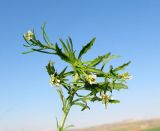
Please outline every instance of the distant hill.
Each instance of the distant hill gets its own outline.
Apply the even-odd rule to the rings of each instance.
[[[98,126],[88,127],[90,128],[78,129],[74,129],[69,131],[160,131],[160,119],[153,119],[151,120],[146,120],[132,121],[128,121],[112,124],[106,124]]]

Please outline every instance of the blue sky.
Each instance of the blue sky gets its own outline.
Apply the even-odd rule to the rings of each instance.
[[[160,58],[160,0],[112,0],[114,1],[104,0],[99,1],[97,0],[70,0],[66,1],[58,0],[27,0],[29,1],[17,0],[12,1],[6,0],[1,0],[0,3],[0,41],[1,39],[0,46],[1,49],[0,54],[0,74],[0,130],[13,131],[21,131],[26,129],[28,131],[47,130],[55,128],[55,119],[56,117],[60,118],[60,102],[57,94],[54,88],[51,88],[49,84],[49,78],[45,70],[45,66],[49,60],[57,61],[56,66],[59,70],[64,66],[55,56],[51,56],[35,53],[24,55],[20,53],[26,50],[22,45],[25,43],[22,36],[27,30],[34,28],[37,35],[41,40],[40,27],[45,21],[47,24],[46,29],[51,40],[55,43],[61,37],[65,39],[68,35],[72,37],[76,49],[78,50],[96,35],[97,39],[94,46],[85,59],[90,59],[107,52],[111,52],[122,56],[120,59],[114,60],[110,64],[118,65],[131,59],[132,63],[127,69],[133,75],[134,79],[128,82],[129,90],[125,90],[118,93],[114,92],[116,98],[121,100],[121,103],[116,105],[109,105],[109,109],[105,110],[103,105],[99,103],[95,103],[91,104],[91,110],[87,111],[81,112],[79,108],[73,108],[69,117],[68,122],[73,124],[77,127],[83,127],[87,126],[113,122],[129,119],[139,119],[160,117],[160,95],[159,97],[160,88],[159,84],[160,64],[159,58]]]

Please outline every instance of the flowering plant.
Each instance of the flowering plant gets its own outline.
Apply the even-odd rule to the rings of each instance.
[[[72,39],[70,37],[64,42],[61,38],[59,40],[61,44],[61,48],[56,42],[55,44],[51,43],[45,31],[45,25],[41,27],[42,31],[43,37],[45,43],[43,43],[37,39],[35,34],[33,31],[29,31],[25,34],[23,36],[26,43],[24,46],[30,49],[28,52],[24,52],[24,54],[32,52],[38,52],[55,55],[61,58],[61,60],[69,64],[71,68],[69,70],[66,66],[59,74],[56,70],[52,61],[49,61],[46,67],[48,73],[50,77],[50,82],[51,86],[55,86],[62,102],[62,107],[63,115],[61,123],[57,122],[58,131],[65,131],[69,126],[65,126],[66,119],[70,110],[72,106],[76,105],[82,107],[81,111],[89,109],[88,102],[102,102],[106,108],[108,103],[119,103],[120,101],[112,98],[112,91],[115,90],[127,89],[126,80],[131,79],[131,77],[128,72],[121,73],[119,72],[131,63],[129,62],[125,63],[120,66],[116,67],[110,66],[109,70],[107,73],[104,68],[107,63],[112,59],[119,57],[115,55],[111,55],[111,53],[107,53],[94,59],[89,61],[85,61],[82,59],[83,55],[87,53],[90,50],[94,43],[96,38],[93,38],[89,43],[82,47],[81,51],[77,54],[73,47]],[[86,91],[87,93],[81,95],[80,91]],[[67,92],[66,95],[64,95],[65,90]]]

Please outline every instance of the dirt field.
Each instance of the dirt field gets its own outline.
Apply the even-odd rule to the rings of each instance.
[[[72,131],[160,131],[160,119],[151,119],[153,120],[149,120],[133,121],[131,123],[131,121],[112,124],[108,124],[92,127],[87,128],[83,129],[79,129],[69,130]]]

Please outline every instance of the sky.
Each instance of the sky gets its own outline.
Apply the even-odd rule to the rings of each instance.
[[[125,69],[133,75],[133,80],[128,82],[129,89],[118,92],[114,92],[114,98],[121,100],[121,104],[109,105],[108,110],[105,110],[104,106],[100,103],[90,103],[91,110],[82,112],[81,112],[79,107],[73,107],[69,115],[67,124],[72,124],[76,127],[84,127],[127,120],[143,119],[156,118],[160,117],[160,88],[159,84],[160,64],[160,0],[114,0],[59,0],[16,0],[12,1],[8,0],[0,0],[0,7],[0,74],[0,131],[48,131],[51,129],[56,129],[56,117],[60,120],[61,114],[61,104],[55,89],[49,86],[49,77],[46,71],[45,67],[49,60],[52,60],[56,62],[56,69],[61,70],[65,65],[56,56],[34,53],[23,55],[20,53],[27,50],[22,45],[25,43],[22,37],[25,32],[33,28],[38,38],[42,40],[41,32],[40,28],[45,21],[46,23],[46,31],[53,42],[57,42],[60,37],[64,39],[71,35],[76,51],[80,50],[83,45],[88,42],[94,37],[97,38],[92,50],[83,58],[87,59],[91,59],[108,52],[122,56],[121,58],[112,61],[108,64],[119,65],[130,60],[132,61],[131,65]]]

